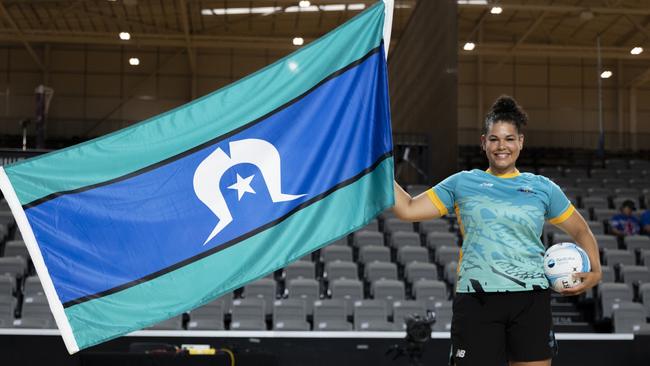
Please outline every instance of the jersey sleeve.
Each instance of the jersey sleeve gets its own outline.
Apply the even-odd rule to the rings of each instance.
[[[546,179],[549,186],[549,200],[547,208],[546,217],[549,223],[557,225],[567,220],[574,212],[575,208],[558,185],[550,180]]]
[[[455,173],[427,191],[428,196],[439,211],[443,217],[453,210],[456,198],[456,194],[455,190],[458,178],[460,173]]]

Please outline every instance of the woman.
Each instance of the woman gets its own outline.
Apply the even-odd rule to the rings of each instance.
[[[481,145],[490,164],[487,171],[475,170],[456,173],[421,195],[413,198],[395,183],[395,205],[393,209],[399,218],[409,221],[419,221],[438,218],[455,209],[463,237],[463,241],[458,267],[458,277],[453,307],[451,364],[460,365],[503,365],[507,359],[511,366],[549,366],[556,347],[552,326],[549,285],[543,270],[544,246],[540,239],[545,219],[559,227],[570,235],[587,253],[591,262],[591,272],[577,274],[583,281],[580,285],[563,291],[563,295],[576,295],[586,291],[600,282],[601,272],[597,243],[586,222],[555,183],[542,176],[518,172],[516,162],[523,147],[524,137],[522,129],[527,122],[527,115],[510,96],[501,96],[494,104],[485,119],[484,133],[481,137]]]

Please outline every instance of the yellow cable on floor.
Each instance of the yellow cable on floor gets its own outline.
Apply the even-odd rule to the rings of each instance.
[[[223,349],[219,349],[219,351],[223,352],[229,355],[231,363],[230,364],[231,366],[235,366],[235,359],[234,355],[232,351],[228,349],[222,348]]]

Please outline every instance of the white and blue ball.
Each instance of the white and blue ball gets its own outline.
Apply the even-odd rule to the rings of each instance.
[[[549,281],[550,285],[555,291],[559,292],[563,289],[571,288],[576,286],[581,283],[581,278],[574,278],[573,274],[581,272],[590,272],[590,264],[589,259],[585,251],[574,243],[560,243],[552,246],[547,250],[544,256],[544,268],[545,274]]]

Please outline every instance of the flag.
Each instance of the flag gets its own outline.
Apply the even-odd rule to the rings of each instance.
[[[265,275],[365,225],[379,213],[393,205],[393,167],[387,75],[383,34],[390,34],[391,3],[379,2],[333,31],[292,54],[235,83],[175,109],[97,139],[1,168],[0,185],[28,248],[55,319],[70,353],[148,326],[193,309]]]

